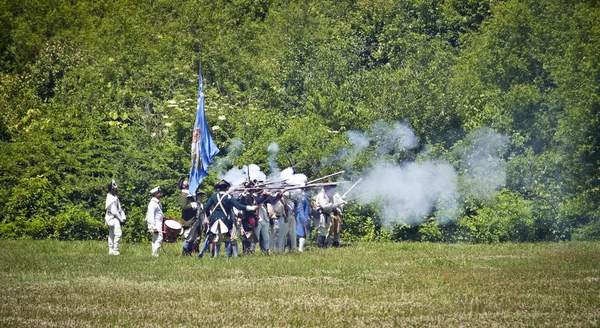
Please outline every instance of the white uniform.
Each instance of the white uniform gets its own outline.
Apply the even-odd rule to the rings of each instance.
[[[158,251],[162,245],[163,235],[163,221],[164,217],[159,199],[154,196],[149,203],[146,218],[148,229],[153,235],[152,240],[152,255],[156,257],[158,256]],[[156,229],[159,232],[155,232]]]
[[[317,226],[318,228],[318,235],[322,237],[327,237],[331,218],[330,216],[334,209],[334,204],[327,195],[324,190],[321,190],[316,197],[317,202],[318,206],[322,213],[321,214],[320,219]]]
[[[109,228],[108,244],[109,248],[109,255],[119,255],[119,247],[120,239],[122,235],[121,225],[126,219],[125,213],[122,209],[118,197],[108,192],[105,205],[106,213],[105,218],[105,222]]]
[[[328,195],[323,188],[316,197],[317,205],[321,212],[320,218],[318,224],[318,241],[320,246],[326,246],[328,243],[331,236],[329,235],[332,222],[332,215],[335,209],[341,214],[341,209],[345,203],[342,197],[337,192],[332,196]],[[339,235],[339,225],[336,230],[337,232],[335,236],[333,236],[334,242],[339,245],[340,240]],[[340,221],[335,223],[340,224]]]

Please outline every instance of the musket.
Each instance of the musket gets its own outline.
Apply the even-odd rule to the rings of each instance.
[[[345,192],[341,197],[344,198],[362,179],[362,176],[358,181]]]
[[[286,154],[288,153],[284,151],[284,153],[290,165],[290,167],[292,167],[293,169],[294,165],[292,163],[292,162],[288,154]]]
[[[273,187],[257,187],[243,188],[244,189],[237,188],[233,190],[237,191],[242,191],[246,189],[253,190],[262,190],[281,189],[285,191],[299,189],[310,188],[328,186],[336,185],[344,183],[348,183],[351,181],[341,181],[337,182],[318,183],[314,184],[308,184],[304,186],[291,186],[287,187],[283,186]]]
[[[322,180],[345,172],[345,170],[343,170],[320,178],[307,182],[307,185],[311,183],[315,183],[314,182]]]
[[[308,184],[304,186],[299,186],[287,187],[283,189],[283,192],[291,190],[300,189],[319,187],[329,186],[333,186],[344,183],[348,183],[351,181],[341,181],[337,182],[319,183]]]
[[[259,187],[268,185],[278,183],[284,182],[288,179],[283,179],[281,180],[277,180],[268,182],[264,182],[256,185],[255,187]]]

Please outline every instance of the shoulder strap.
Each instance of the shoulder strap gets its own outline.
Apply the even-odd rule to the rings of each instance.
[[[223,198],[219,197],[219,194],[215,194],[217,195],[218,204],[221,208],[223,212],[227,215],[229,215],[227,211],[225,209],[222,203],[222,199],[226,197],[226,195],[223,196]]]

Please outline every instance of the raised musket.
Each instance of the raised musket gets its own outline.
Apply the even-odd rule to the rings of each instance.
[[[356,188],[356,185],[362,180],[362,176],[358,181],[347,190],[341,197],[344,198],[355,186]]]
[[[344,170],[337,172],[320,178],[307,182],[307,185],[315,182],[320,181],[327,178],[337,175],[338,175],[345,172],[345,170]]]

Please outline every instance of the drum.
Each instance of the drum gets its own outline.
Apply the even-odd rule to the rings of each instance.
[[[174,219],[170,218],[166,218],[164,222],[164,230],[163,239],[165,242],[172,243],[177,242],[179,234],[182,228],[182,227],[181,223],[180,223]]]

